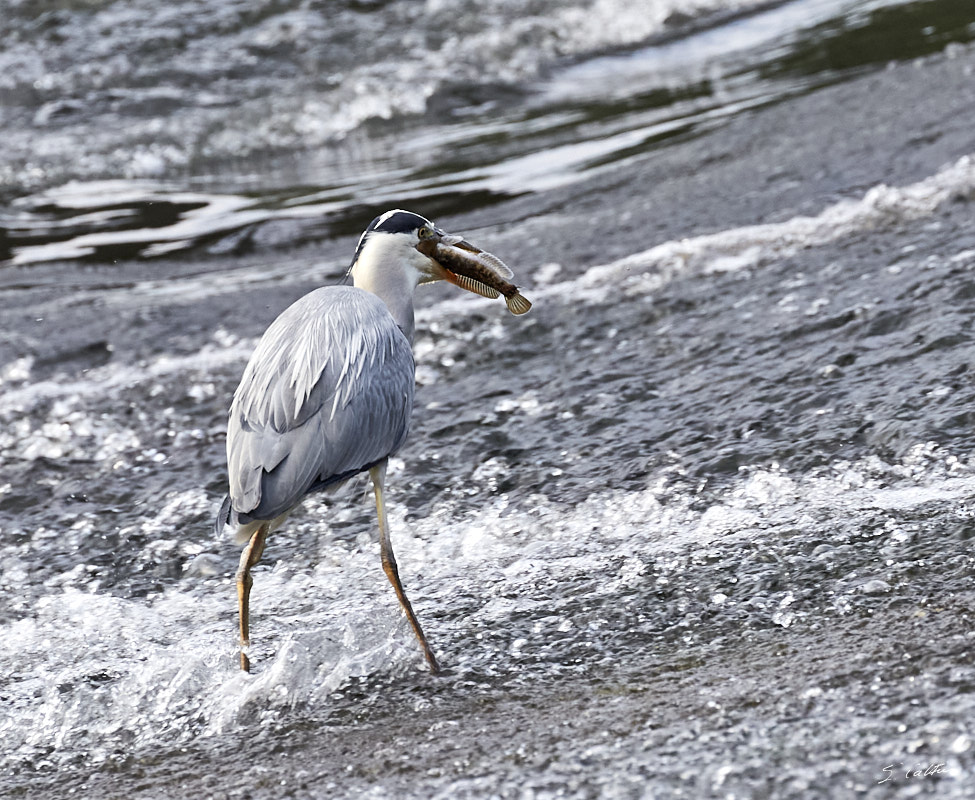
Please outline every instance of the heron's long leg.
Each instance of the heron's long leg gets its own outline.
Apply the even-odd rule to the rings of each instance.
[[[416,636],[423,649],[425,657],[433,674],[439,673],[439,666],[412,608],[401,583],[389,536],[383,497],[383,493],[386,465],[385,461],[370,470],[370,475],[373,481],[379,526],[382,566],[395,591],[401,605]]]
[[[269,523],[264,523],[255,532],[242,552],[238,571],[236,576],[238,595],[240,634],[240,665],[242,670],[249,671],[250,667],[250,662],[245,650],[249,645],[249,599],[253,580],[250,573],[251,568],[256,565],[262,556],[269,527]]]

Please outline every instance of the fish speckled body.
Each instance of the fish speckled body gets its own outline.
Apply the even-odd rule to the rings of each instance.
[[[532,305],[508,279],[514,274],[501,260],[492,254],[475,248],[467,243],[449,244],[441,242],[431,247],[431,255],[448,270],[447,280],[467,290],[492,299],[502,295],[511,314],[522,315],[531,309]]]

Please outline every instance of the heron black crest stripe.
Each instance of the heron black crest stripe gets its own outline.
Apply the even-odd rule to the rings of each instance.
[[[373,232],[394,233],[409,233],[425,225],[433,227],[432,223],[425,218],[415,213],[399,209],[395,209],[386,212],[374,218],[359,239],[351,264],[354,265],[360,255],[365,243]]]
[[[390,233],[409,233],[425,225],[432,227],[432,222],[415,213],[397,209],[385,213],[375,218],[366,232],[379,231]]]

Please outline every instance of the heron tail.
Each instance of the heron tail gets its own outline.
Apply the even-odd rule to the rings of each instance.
[[[231,518],[233,514],[232,503],[229,493],[224,499],[217,514],[214,525],[214,530],[215,536],[219,537],[222,535],[225,525],[232,524]]]

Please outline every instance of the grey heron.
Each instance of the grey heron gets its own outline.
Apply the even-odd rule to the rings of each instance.
[[[388,459],[402,447],[409,431],[414,394],[414,324],[413,293],[418,284],[444,279],[469,290],[494,298],[502,291],[513,313],[523,313],[531,306],[506,279],[511,273],[499,260],[458,236],[450,236],[419,214],[394,209],[375,218],[360,238],[349,270],[353,284],[318,288],[293,303],[266,329],[246,367],[230,407],[226,445],[230,489],[216,520],[218,534],[226,524],[237,526],[237,540],[244,546],[237,575],[241,669],[249,671],[249,600],[253,581],[251,571],[263,554],[267,537],[308,494],[333,487],[365,471],[371,475],[377,512],[382,565],[433,673],[440,669],[401,583],[390,539],[384,500],[384,484]]]

